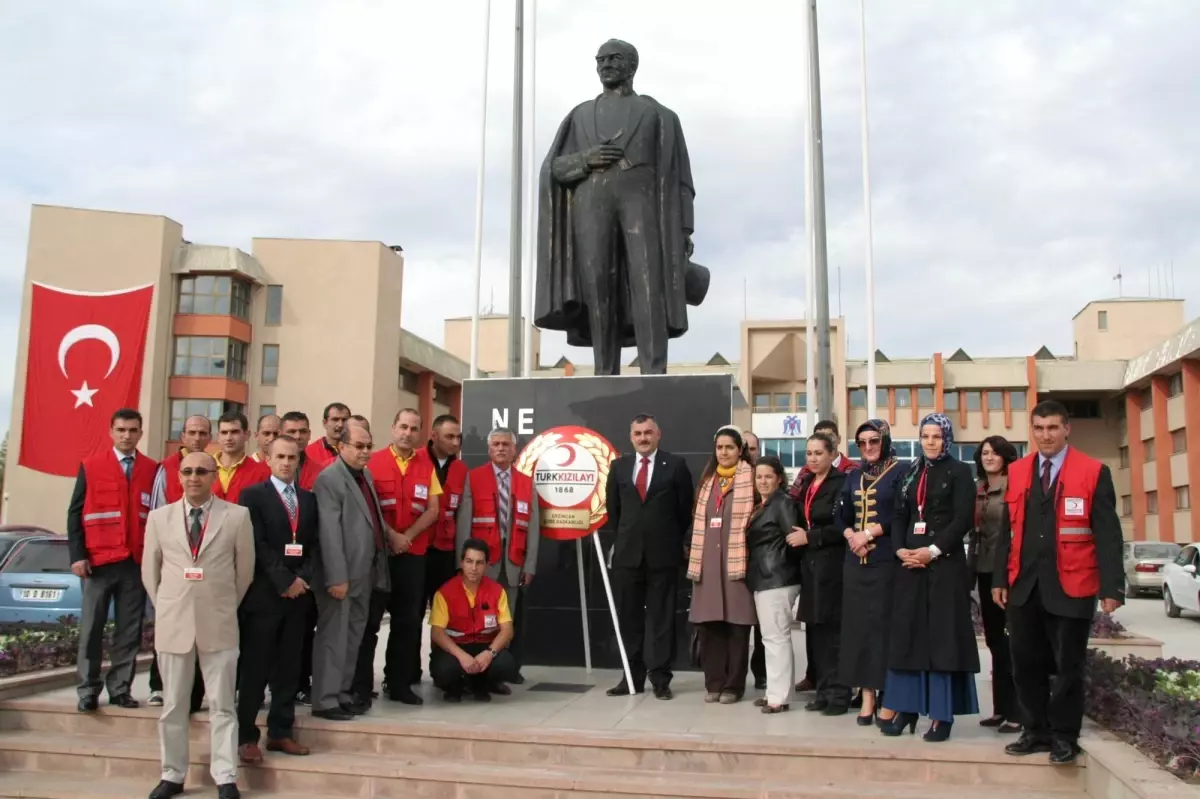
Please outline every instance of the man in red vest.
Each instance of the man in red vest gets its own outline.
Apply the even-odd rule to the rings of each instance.
[[[269,480],[271,476],[270,467],[266,464],[247,457],[246,446],[249,436],[248,421],[245,415],[239,411],[228,411],[218,419],[218,443],[220,451],[216,458],[218,466],[218,478],[213,487],[213,495],[232,504],[237,504],[241,490],[251,485]]]
[[[181,459],[189,453],[206,451],[212,440],[210,419],[199,414],[186,418],[180,437],[181,446],[178,451],[166,457],[157,471],[152,492],[151,510],[179,501],[184,496],[180,474]],[[155,651],[149,672],[150,696],[148,702],[149,706],[159,707],[163,705],[163,683]],[[200,709],[204,694],[201,671],[197,669],[191,701],[191,712],[195,713]]]
[[[1008,567],[994,570],[992,594],[996,603],[1007,612],[1016,691],[1025,717],[1022,737],[1005,748],[1010,755],[1023,755],[1049,751],[1051,764],[1065,764],[1076,760],[1085,699],[1083,676],[1091,624],[1099,596],[1101,610],[1110,614],[1123,604],[1122,530],[1116,508],[1116,495],[1109,467],[1067,445],[1070,429],[1067,409],[1056,401],[1043,401],[1031,411],[1032,437],[1039,451],[1009,465],[1002,529],[1011,529],[1011,538],[1002,535],[996,551],[996,562]]]
[[[457,573],[459,560],[455,551],[457,517],[466,485],[468,469],[459,456],[462,438],[459,420],[452,415],[445,414],[434,418],[430,439],[425,451],[432,463],[443,492],[440,499],[439,518],[435,524],[425,559],[425,593],[424,604],[429,604],[440,587]]]
[[[504,586],[512,613],[517,614],[517,589],[531,582],[536,572],[540,533],[540,520],[538,504],[531,478],[512,466],[516,456],[516,434],[507,428],[497,428],[488,435],[489,462],[469,471],[457,521],[456,541],[460,550],[468,538],[476,538],[488,544],[490,554],[488,576]],[[513,658],[520,664],[519,652],[514,651]],[[524,682],[518,671],[516,683]],[[505,693],[510,690],[504,685],[499,692]]]
[[[345,426],[351,415],[349,407],[343,403],[335,402],[326,406],[323,412],[323,418],[324,434],[323,438],[308,445],[305,451],[307,459],[312,461],[322,468],[334,462],[337,458],[339,453],[338,448]]]
[[[136,448],[142,436],[142,415],[134,409],[119,409],[111,416],[110,431],[113,447],[83,459],[68,510],[67,529],[72,572],[81,580],[83,593],[77,663],[80,682],[77,689],[79,712],[96,711],[99,695],[106,683],[110,704],[125,708],[139,707],[131,692],[147,599],[140,570],[146,525],[157,462],[139,453]],[[109,653],[110,666],[104,683],[100,677],[104,629],[111,604],[115,604],[115,628]]]
[[[442,690],[447,701],[459,703],[469,687],[477,701],[490,701],[492,692],[511,693],[505,683],[513,681],[517,672],[516,663],[507,648],[513,637],[513,624],[506,591],[499,583],[487,576],[490,548],[486,542],[471,538],[464,543],[460,575],[453,577],[435,593],[430,615],[432,651],[431,658],[431,676],[435,685]]]
[[[391,593],[374,596],[361,644],[353,693],[366,697],[373,693],[375,652],[384,609],[391,615],[384,673],[385,694],[392,700],[411,705],[420,705],[424,702],[411,688],[419,673],[424,607],[425,553],[439,514],[441,487],[431,461],[417,445],[422,424],[419,411],[406,407],[396,414],[391,430],[391,444],[371,455],[367,467],[373,480],[385,522],[400,535],[400,552],[388,556]]]

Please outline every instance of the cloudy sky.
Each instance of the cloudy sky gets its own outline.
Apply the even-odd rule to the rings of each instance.
[[[248,247],[253,236],[371,239],[405,247],[404,327],[440,343],[443,317],[468,314],[481,89],[483,0],[313,0],[88,2],[0,0],[0,375],[12,374],[31,203],[166,214],[182,223],[191,241]],[[890,357],[921,356],[962,346],[973,355],[1029,354],[1045,343],[1057,354],[1071,351],[1070,316],[1089,300],[1116,294],[1115,273],[1124,272],[1125,295],[1148,293],[1156,266],[1174,262],[1174,294],[1194,303],[1200,288],[1200,170],[1197,159],[1200,4],[1174,0],[1109,3],[1027,0],[992,3],[867,1],[878,344]],[[672,359],[736,358],[744,291],[752,318],[797,318],[804,313],[802,3],[797,0],[604,0],[540,0],[537,24],[536,144],[540,158],[563,114],[598,90],[592,55],[609,36],[630,40],[642,53],[636,87],[678,111],[686,131],[696,183],[696,259],[714,270],[713,290]],[[832,312],[847,315],[852,355],[865,355],[858,10],[854,0],[824,0],[820,23]],[[493,0],[483,301],[506,309],[513,0]],[[566,352],[564,337],[548,333],[542,340],[545,363]],[[0,426],[8,426],[11,382],[0,380]]]

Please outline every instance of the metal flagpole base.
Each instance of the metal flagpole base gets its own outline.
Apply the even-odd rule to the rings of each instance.
[[[606,594],[626,682],[631,695],[635,688],[627,655],[621,634],[607,567],[598,532],[592,534],[600,566],[600,571]]]
[[[592,658],[587,604],[586,597],[583,550],[582,539],[577,539],[577,566],[579,582],[579,591],[581,611],[581,621],[584,647],[585,663],[585,669],[589,674],[592,670]]]

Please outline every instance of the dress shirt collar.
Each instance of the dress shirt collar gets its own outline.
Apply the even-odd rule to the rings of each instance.
[[[511,471],[511,463],[508,468],[502,469],[493,462],[491,463],[495,476],[498,478],[502,474],[509,474]]]
[[[213,502],[213,497],[211,496],[203,503],[197,506],[192,504],[185,496],[182,500],[184,508],[184,512],[185,518],[190,518],[192,508],[199,508],[201,511],[201,520],[205,519],[211,510]]]
[[[657,457],[658,450],[656,449],[645,455],[644,456],[635,452],[636,463],[638,466],[642,465],[643,458],[648,458],[652,466],[655,462]]]
[[[272,474],[270,481],[277,491],[282,495],[288,486],[295,486],[294,480],[292,483],[286,483],[280,480]]]
[[[113,451],[117,460],[119,465],[123,466],[123,459],[128,458],[132,458],[136,461],[136,451],[128,454],[123,453],[114,446]]]
[[[1056,474],[1061,468],[1065,460],[1068,448],[1065,445],[1062,450],[1055,455],[1049,458],[1039,453],[1038,460],[1038,465],[1039,473],[1044,467],[1044,463],[1048,460],[1052,464],[1051,468],[1052,474]]]

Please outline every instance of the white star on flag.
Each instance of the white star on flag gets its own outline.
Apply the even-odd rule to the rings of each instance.
[[[78,408],[85,404],[93,408],[92,397],[99,391],[96,389],[90,389],[85,379],[81,388],[77,390],[71,390],[71,392],[76,398],[75,408]]]

